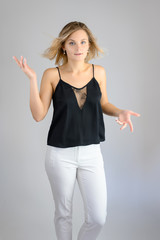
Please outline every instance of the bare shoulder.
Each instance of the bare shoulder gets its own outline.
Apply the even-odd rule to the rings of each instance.
[[[58,84],[59,78],[58,70],[55,66],[54,68],[48,68],[44,71],[44,75],[45,74],[47,79],[49,79],[47,80],[51,82],[50,83],[52,86],[54,92],[57,84]]]
[[[97,76],[97,78],[99,82],[100,87],[102,95],[101,98],[101,103],[102,109],[103,111],[103,106],[105,106],[105,104],[109,102],[107,94],[106,83],[106,72],[104,67],[99,65],[95,65],[95,79]]]
[[[100,85],[105,81],[106,81],[106,72],[104,67],[100,65],[94,65],[95,67],[95,77]]]
[[[54,78],[54,74],[56,77],[57,70],[56,66],[55,68],[48,68],[44,70],[44,74],[45,74],[51,77],[53,76]]]

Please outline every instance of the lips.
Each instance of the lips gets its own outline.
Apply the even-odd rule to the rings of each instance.
[[[74,54],[77,55],[81,55],[83,53],[76,53],[78,54]]]

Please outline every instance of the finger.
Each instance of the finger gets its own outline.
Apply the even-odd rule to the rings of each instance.
[[[128,122],[128,123],[130,127],[131,132],[133,132],[133,126],[131,121]]]
[[[120,124],[121,126],[123,123],[117,119],[114,121],[118,121],[116,122]]]
[[[26,58],[24,58],[24,67],[26,67]]]
[[[20,66],[22,69],[22,55],[20,58]]]
[[[130,114],[136,116],[140,117],[139,116],[141,115],[137,113],[132,111],[129,111]]]
[[[21,68],[24,68],[23,60],[23,56],[21,56],[21,61],[20,59],[21,64]]]
[[[117,121],[118,124],[121,125],[124,123],[120,122]]]
[[[20,63],[16,57],[14,55],[13,58],[15,60],[19,67],[20,67]]]
[[[23,56],[21,56],[21,61],[22,67],[24,67],[23,60]]]
[[[119,129],[122,130],[127,126],[127,123],[124,123],[122,127]]]

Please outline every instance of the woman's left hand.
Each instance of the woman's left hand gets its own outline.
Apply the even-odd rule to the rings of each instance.
[[[123,110],[119,113],[118,118],[117,120],[116,118],[117,123],[120,123],[118,124],[123,125],[120,129],[120,130],[124,129],[127,125],[128,123],[129,125],[132,133],[133,131],[133,127],[130,117],[132,115],[139,117],[141,115],[139,114],[129,110]]]

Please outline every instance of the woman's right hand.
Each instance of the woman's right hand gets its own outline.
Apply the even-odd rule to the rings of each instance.
[[[29,79],[33,79],[36,78],[36,74],[34,70],[29,67],[26,62],[26,58],[24,58],[24,64],[23,61],[23,56],[21,56],[20,61],[14,56],[13,55],[13,59],[17,62],[18,65],[27,76]]]

